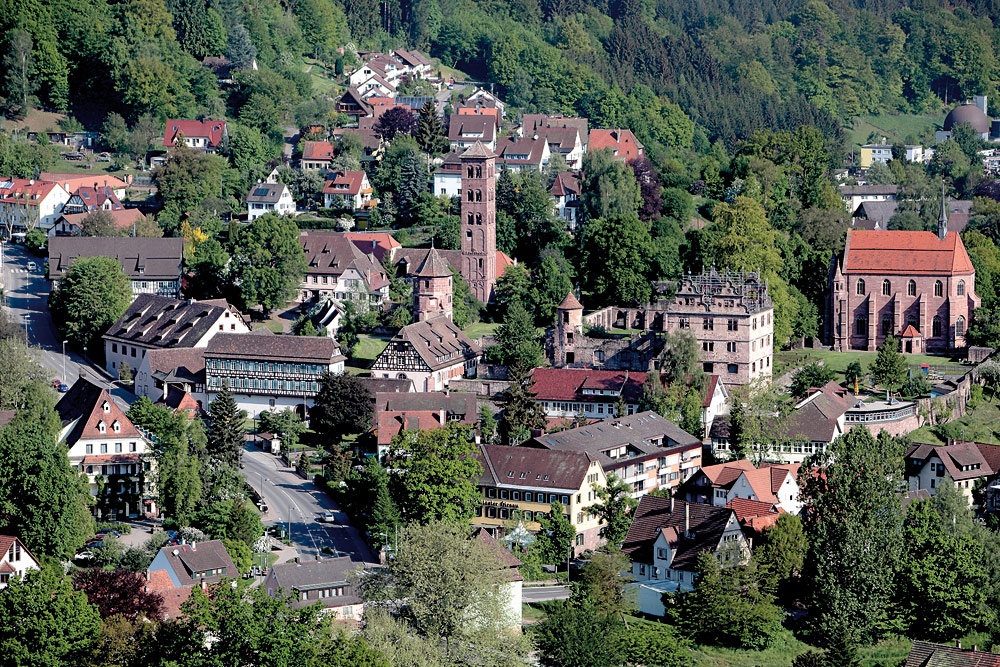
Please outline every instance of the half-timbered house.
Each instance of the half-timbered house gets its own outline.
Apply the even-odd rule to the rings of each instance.
[[[413,323],[402,328],[375,361],[372,367],[372,377],[380,378],[411,379],[417,391],[439,391],[446,388],[451,379],[465,376],[467,372],[474,372],[481,355],[481,349],[448,317],[440,316]]]

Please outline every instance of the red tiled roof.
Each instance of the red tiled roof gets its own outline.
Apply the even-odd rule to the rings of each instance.
[[[920,641],[914,641],[904,667],[1000,667],[1000,655],[974,649],[963,649],[958,647],[941,645]]]
[[[615,402],[618,396],[604,395],[584,395],[582,389],[587,388],[620,391],[622,399],[626,402],[637,402],[641,396],[642,386],[646,378],[646,373],[637,372],[559,368],[535,368],[532,374],[532,390],[536,395],[537,400],[577,401],[588,400],[595,402]]]
[[[167,121],[162,146],[174,146],[178,134],[183,134],[184,137],[206,137],[208,146],[217,147],[225,135],[226,121],[192,120],[176,120],[172,119]]]
[[[715,375],[710,375],[707,384],[705,396],[701,407],[706,408],[711,405],[715,392],[719,382],[719,376]]]
[[[583,306],[575,296],[571,290],[557,307],[559,309],[567,309],[565,310],[577,309],[582,310]]]
[[[774,503],[753,500],[740,498],[735,498],[727,503],[726,507],[733,509],[738,520],[743,521],[746,519],[766,515],[773,515],[776,517],[780,515],[780,511]]]
[[[92,186],[95,181],[95,175],[87,174],[50,172],[41,172],[39,178],[44,181],[50,181],[58,183],[64,187],[68,192],[72,192],[77,188],[81,186]],[[99,177],[99,185],[116,189],[126,188],[128,184],[124,181],[114,176],[102,173]]]
[[[590,131],[588,150],[593,151],[606,148],[611,149],[616,157],[631,160],[643,155],[644,148],[631,131],[626,129],[595,129]]]
[[[921,335],[919,331],[911,324],[908,324],[907,326],[900,335],[901,338],[919,338]]]
[[[307,160],[332,160],[334,151],[332,144],[327,141],[306,141],[303,146],[302,155],[302,159]]]
[[[378,445],[388,445],[394,437],[404,431],[419,431],[430,430],[444,426],[441,420],[441,411],[383,411],[378,414],[375,432]]]
[[[12,573],[16,571],[8,562],[3,562],[5,563],[0,563],[0,573]]]
[[[503,137],[498,141],[496,153],[500,162],[513,165],[530,165],[537,166],[541,164],[546,147],[546,140],[539,138],[533,138]]]
[[[974,273],[974,268],[959,235],[950,231],[943,240],[934,233],[928,231],[848,230],[843,273],[908,274],[954,275]]]
[[[161,569],[147,572],[147,587],[152,591],[160,591],[173,589],[173,584],[168,572],[165,570]]]
[[[175,410],[200,412],[201,407],[198,401],[194,398],[190,392],[186,392],[175,386],[170,385],[166,395],[163,399],[163,403]]]
[[[138,209],[121,209],[117,210],[106,211],[110,216],[116,227],[120,229],[128,228],[137,223],[145,219],[144,214]],[[78,229],[82,228],[82,222],[90,213],[76,213],[74,214],[65,214],[61,216],[61,220],[64,220],[70,227],[74,227]]]
[[[158,592],[163,600],[163,615],[164,619],[178,619],[182,614],[181,607],[190,597],[195,587],[194,584],[180,587],[167,589]]]
[[[16,178],[10,179],[0,177],[0,202],[22,204],[26,204],[30,206],[36,206],[50,194],[59,184],[54,182]]]
[[[565,196],[571,194],[579,195],[580,191],[579,180],[575,172],[567,171],[558,173],[550,189],[550,195],[556,197]]]
[[[323,191],[324,194],[348,194],[353,196],[361,193],[366,176],[364,171],[341,171],[333,173],[333,178],[327,181]]]
[[[701,471],[715,486],[724,486],[736,480],[744,470],[753,470],[754,466],[752,462],[747,459],[742,459],[735,461],[702,467]]]
[[[380,263],[387,253],[391,255],[394,249],[402,246],[394,237],[390,232],[346,232],[345,237],[352,241],[362,252],[372,253]]]

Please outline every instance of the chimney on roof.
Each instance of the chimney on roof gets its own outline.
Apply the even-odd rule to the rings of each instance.
[[[671,513],[674,511],[674,498],[672,495],[669,500],[670,502],[669,508]]]
[[[192,551],[195,551],[196,549],[197,542],[194,540],[192,540],[191,545]]]
[[[960,649],[962,648],[962,644],[960,639],[958,640],[956,640],[956,648]]]
[[[690,535],[690,503],[685,503],[684,528],[684,537],[689,539]]]

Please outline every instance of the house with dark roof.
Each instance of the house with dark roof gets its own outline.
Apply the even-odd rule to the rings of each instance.
[[[134,375],[142,378],[142,384],[136,383],[135,388],[136,393],[147,397],[155,403],[163,402],[169,405],[168,396],[180,394],[192,396],[196,402],[203,400],[205,394],[204,347],[191,348],[156,348],[147,350]]]
[[[67,271],[78,258],[109,257],[118,261],[125,275],[130,278],[133,295],[154,294],[169,297],[179,297],[183,255],[183,238],[105,237],[69,237],[55,236],[48,239],[48,277],[52,284],[52,289],[56,289]]]
[[[662,498],[648,495],[641,498],[622,546],[622,551],[632,562],[631,574],[638,581],[663,581],[693,587],[696,583],[696,565],[699,555],[706,551],[716,556],[724,567],[743,564],[749,555],[749,545],[733,509],[669,498]]]
[[[178,545],[169,545],[160,549],[147,569],[147,579],[156,582],[152,589],[178,589],[186,587],[215,584],[225,579],[237,579],[240,574],[221,540],[208,540],[201,542],[183,542]]]
[[[589,139],[589,119],[582,117],[567,117],[559,115],[539,114],[523,114],[522,119],[522,125],[519,132],[523,136],[541,135],[547,129],[575,129],[581,143],[581,154],[575,158],[578,160],[582,158],[582,153],[587,151]],[[580,166],[573,163],[574,152],[564,153],[564,148],[561,144],[559,151],[570,166],[575,168]]]
[[[375,404],[373,433],[376,443],[376,451],[380,458],[387,452],[393,438],[406,431],[417,431],[445,427],[450,421],[473,426],[479,421],[479,413],[475,394],[467,392],[434,392],[380,392],[375,395]],[[388,378],[381,382],[391,382]]]
[[[390,341],[387,346],[374,361],[372,367],[372,377],[404,379],[412,380],[418,392],[444,391],[450,381],[474,373],[481,355],[481,348],[473,341],[448,317],[439,316],[404,326]]]
[[[548,125],[536,129],[533,133],[524,136],[537,137],[546,141],[551,155],[561,155],[571,169],[576,169],[582,166],[582,158],[584,150],[584,144],[579,129],[573,126],[557,126]]]
[[[878,230],[888,229],[889,222],[898,209],[898,201],[865,201],[852,213],[852,227],[857,229]]]
[[[365,171],[337,171],[329,174],[323,189],[324,203],[325,208],[348,208],[352,210],[362,210],[370,208],[377,204],[377,199],[372,198],[373,190]]]
[[[303,607],[312,605],[318,602],[322,604],[324,613],[339,621],[361,622],[363,610],[363,600],[352,577],[359,565],[347,556],[306,561],[296,558],[290,562],[280,563],[271,567],[263,583],[268,595],[272,597],[287,595],[293,596],[293,607]]]
[[[371,105],[366,102],[360,92],[355,87],[348,87],[337,102],[337,111],[344,114],[352,117],[356,123],[359,118],[371,115],[372,111]]]
[[[581,193],[577,172],[566,171],[558,173],[549,190],[550,195],[553,201],[554,214],[567,223],[567,227],[571,230],[575,229],[577,224],[577,217],[580,204],[579,198]]]
[[[371,305],[381,304],[389,298],[389,279],[376,254],[360,249],[366,245],[363,239],[359,243],[348,233],[313,230],[302,230],[299,237],[308,263],[299,291],[298,301],[318,300],[321,296],[328,296],[340,303],[351,301],[361,301]]]
[[[579,427],[535,436],[521,446],[586,453],[591,459],[598,461],[607,475],[614,475],[631,487],[633,498],[657,489],[674,489],[698,471],[702,460],[702,444],[699,438],[688,433],[655,412],[647,411],[625,416],[606,419]]]
[[[302,149],[302,155],[300,161],[300,169],[312,171],[328,169],[335,154],[332,144],[328,141],[304,141]]]
[[[253,332],[240,334],[220,333],[212,338],[205,349],[206,404],[214,401],[223,386],[227,386],[238,406],[255,419],[264,410],[279,410],[291,408],[303,412],[312,406],[314,398],[319,389],[320,378],[325,372],[343,373],[345,357],[334,339],[327,337],[315,337],[272,334],[268,329],[260,329]]]
[[[975,646],[963,649],[961,641],[956,642],[956,646],[935,644],[922,641],[914,641],[903,667],[1000,667],[1000,655],[980,650]]]
[[[759,468],[746,458],[720,464],[703,467],[679,487],[676,496],[690,502],[710,504],[719,507],[725,507],[735,500],[740,499],[772,504],[791,514],[798,514],[802,506],[798,481],[799,464],[762,464]]]
[[[590,133],[588,150],[593,151],[605,149],[609,149],[615,158],[627,162],[644,156],[644,146],[629,129],[593,129]]]
[[[969,504],[973,505],[973,492],[979,482],[992,480],[1000,471],[1000,445],[951,440],[947,445],[934,445],[919,443],[914,443],[905,454],[905,471],[909,490],[925,489],[933,496],[944,479],[948,478],[963,493]],[[987,491],[988,500],[996,500],[996,494],[991,494]]]
[[[62,394],[55,407],[61,423],[59,440],[65,444],[70,465],[88,478],[90,495],[95,499],[93,511],[97,518],[107,520],[154,516],[157,512],[153,482],[155,462],[151,442],[128,418],[106,390],[81,375],[66,393]]]
[[[296,205],[289,189],[284,183],[268,183],[264,182],[253,185],[246,196],[248,212],[248,222],[252,222],[256,219],[268,213],[274,212],[282,216],[296,214]]]
[[[216,152],[228,139],[228,131],[226,121],[200,120],[176,120],[172,119],[167,121],[162,146],[167,147],[173,147],[179,139],[189,148],[210,153]]]
[[[106,372],[117,377],[123,364],[127,364],[133,373],[135,393],[155,401],[162,397],[166,386],[157,386],[153,373],[166,370],[158,363],[154,369],[145,359],[152,350],[171,350],[204,348],[212,337],[221,332],[244,333],[250,330],[240,312],[223,299],[201,301],[189,300],[185,301],[151,294],[142,294],[137,297],[123,314],[111,325],[103,336]]]
[[[860,205],[867,202],[883,202],[896,201],[898,192],[898,186],[894,184],[881,185],[877,184],[868,184],[864,185],[840,185],[839,193],[848,213],[856,212]]]
[[[0,591],[6,588],[12,577],[18,578],[23,577],[30,571],[41,569],[38,561],[31,553],[19,537],[8,535],[0,535]]]
[[[63,208],[63,214],[88,213],[99,210],[111,212],[123,210],[123,205],[113,190],[110,186],[102,186],[95,182],[92,186],[81,186],[72,193]]]
[[[497,129],[496,118],[493,116],[473,115],[461,113],[456,113],[449,118],[448,127],[448,135],[451,149],[461,152],[474,146],[478,141],[491,151],[496,149],[497,143]]]
[[[473,527],[488,529],[495,537],[510,521],[517,521],[532,533],[540,530],[539,520],[552,512],[552,504],[560,503],[565,518],[577,529],[574,545],[574,554],[600,546],[600,521],[594,506],[601,502],[593,486],[605,487],[606,478],[599,462],[582,452],[481,444],[475,454],[483,470],[478,483],[482,498],[471,520]]]
[[[503,137],[496,142],[497,166],[505,167],[512,172],[519,172],[525,170],[532,170],[540,172],[548,165],[551,153],[548,143],[545,138],[534,136],[528,137]]]

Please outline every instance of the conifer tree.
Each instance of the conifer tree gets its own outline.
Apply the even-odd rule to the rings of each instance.
[[[239,409],[229,390],[228,385],[224,384],[215,401],[211,403],[209,412],[211,423],[208,433],[207,450],[212,462],[238,467],[240,463],[243,445],[245,441],[245,422],[247,415],[246,411]]]
[[[870,370],[873,380],[878,384],[890,390],[897,389],[901,386],[905,379],[907,371],[907,362],[900,352],[897,340],[890,334],[878,349],[876,358],[872,363]]]
[[[530,369],[516,364],[508,367],[509,388],[504,394],[505,403],[501,425],[501,436],[504,445],[516,445],[526,437],[529,429],[540,427],[544,424],[544,416],[534,399],[536,395],[531,389],[531,381]]]
[[[435,106],[432,101],[427,101],[420,110],[416,130],[414,135],[419,145],[423,151],[431,155],[439,154],[448,151],[449,145],[444,126],[436,111]]]

